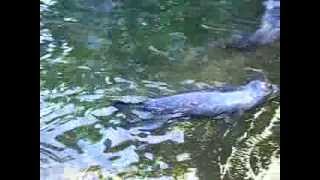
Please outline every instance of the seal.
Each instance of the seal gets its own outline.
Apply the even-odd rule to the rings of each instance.
[[[253,80],[248,83],[241,86],[229,88],[221,88],[182,93],[174,95],[151,99],[135,104],[128,104],[121,102],[114,103],[114,106],[121,110],[125,108],[133,107],[135,114],[140,115],[140,119],[153,119],[162,118],[169,119],[185,117],[198,117],[196,116],[214,117],[218,119],[223,118],[232,118],[241,116],[245,112],[250,110],[262,104],[272,97],[274,97],[280,92],[279,87],[271,83],[259,80]]]
[[[265,11],[263,16],[262,17],[260,27],[252,34],[247,35],[233,36],[232,41],[227,47],[242,49],[250,48],[251,47],[255,47],[259,45],[265,45],[273,42],[279,39],[280,39],[280,0],[266,0],[263,4],[265,8]]]

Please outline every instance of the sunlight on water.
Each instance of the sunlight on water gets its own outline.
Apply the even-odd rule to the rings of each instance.
[[[232,152],[227,161],[225,165],[223,165],[221,179],[223,179],[226,174],[233,174],[233,173],[229,171],[236,171],[236,173],[243,173],[240,171],[244,171],[244,175],[243,176],[247,179],[257,179],[257,175],[253,171],[250,163],[250,159],[253,154],[253,152],[257,147],[258,144],[266,140],[273,134],[272,129],[275,123],[280,121],[280,107],[278,107],[275,111],[275,113],[270,122],[268,126],[259,134],[253,135],[255,136],[245,137],[239,137],[244,140],[239,141],[240,147],[232,147]],[[256,119],[263,113],[263,110],[254,115],[256,116],[253,118]],[[262,172],[258,172],[258,173],[260,177]],[[261,171],[263,171],[263,167],[260,167]],[[244,135],[247,136],[247,133]]]
[[[40,0],[40,166],[41,180],[68,179],[151,179],[166,180],[177,179],[181,180],[234,179],[266,179],[275,174],[279,175],[280,151],[280,99],[273,99],[242,116],[233,127],[225,127],[221,122],[211,118],[182,118],[165,123],[161,121],[155,121],[151,115],[134,109],[131,114],[113,105],[115,101],[130,103],[139,103],[149,99],[184,92],[220,87],[231,84],[237,86],[256,76],[247,69],[257,69],[265,74],[272,83],[280,85],[280,41],[248,51],[217,47],[228,41],[231,36],[252,32],[258,28],[263,8],[260,0],[242,1],[209,1],[147,0],[143,3],[135,0],[126,1],[96,0],[55,0]]]

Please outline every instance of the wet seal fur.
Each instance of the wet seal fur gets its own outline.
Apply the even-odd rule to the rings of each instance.
[[[213,117],[217,119],[230,119],[241,116],[245,112],[251,110],[267,101],[269,98],[276,97],[279,93],[279,87],[266,81],[257,80],[253,80],[243,86],[234,87],[210,89],[178,94],[170,96],[150,99],[143,102],[130,104],[118,101],[112,104],[121,111],[131,112],[139,116],[140,119],[167,119],[165,120],[187,117]]]
[[[260,45],[265,45],[273,42],[280,39],[280,0],[266,0],[263,4],[265,8],[265,10],[264,14],[262,18],[260,27],[253,34],[241,35],[236,35],[232,38],[231,43],[225,45],[226,47],[227,48],[248,49],[249,50],[254,48]]]

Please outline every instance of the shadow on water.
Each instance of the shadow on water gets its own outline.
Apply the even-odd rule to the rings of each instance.
[[[247,114],[231,128],[225,128],[221,122],[210,118],[182,120],[158,127],[156,123],[150,122],[131,127],[128,117],[112,106],[112,101],[119,100],[127,102],[139,102],[148,98],[174,94],[178,92],[201,89],[224,84],[242,84],[248,79],[248,68],[263,70],[271,82],[280,85],[280,42],[260,47],[253,51],[239,51],[232,49],[213,48],[210,43],[223,40],[240,31],[251,32],[258,27],[262,11],[261,1],[255,0],[242,2],[233,0],[228,1],[148,0],[143,3],[135,0],[122,0],[84,1],[64,0],[59,1],[41,0],[40,5],[41,16],[40,31],[40,167],[42,179],[76,178],[109,177],[128,179],[156,178],[161,179],[184,179],[191,178],[204,180],[219,179],[253,179],[261,176],[273,157],[278,157],[280,153],[279,129],[280,125],[280,99],[275,99]],[[141,127],[150,129],[141,131]]]

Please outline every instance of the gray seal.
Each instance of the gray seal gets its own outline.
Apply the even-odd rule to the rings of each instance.
[[[279,87],[271,83],[259,80],[253,80],[246,84],[241,86],[229,88],[221,88],[182,93],[170,96],[150,99],[140,103],[134,104],[130,104],[119,102],[114,103],[114,106],[121,110],[133,108],[135,112],[139,111],[140,114],[149,113],[149,116],[143,115],[146,119],[156,119],[160,117],[163,118],[170,119],[183,117],[202,116],[220,118],[231,118],[240,116],[245,112],[255,108],[265,102],[272,97],[274,97],[279,94]]]

